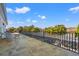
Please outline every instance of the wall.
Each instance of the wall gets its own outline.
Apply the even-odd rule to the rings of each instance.
[[[7,26],[5,19],[6,21],[5,17],[6,17],[4,14],[5,11],[3,11],[3,6],[1,5],[4,5],[0,3],[0,37],[4,37],[5,36],[6,28],[6,24]]]

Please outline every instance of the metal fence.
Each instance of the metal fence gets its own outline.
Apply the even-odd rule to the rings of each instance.
[[[31,37],[36,38],[39,40],[46,42],[50,44],[52,44],[59,47],[63,48],[76,53],[79,53],[79,33],[72,33],[60,34],[56,33],[52,34],[50,34],[39,32],[38,33],[32,32],[24,32],[23,34],[27,35]]]

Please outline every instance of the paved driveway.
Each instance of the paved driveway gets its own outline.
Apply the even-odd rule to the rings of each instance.
[[[0,55],[5,56],[75,56],[79,55],[72,52],[65,50],[61,48],[59,48],[55,46],[51,45],[47,43],[43,42],[40,41],[35,39],[36,38],[31,38],[27,36],[20,34],[16,37],[14,35],[10,36],[13,37],[9,40],[0,40]]]

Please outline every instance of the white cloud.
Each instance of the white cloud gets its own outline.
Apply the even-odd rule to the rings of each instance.
[[[46,16],[41,16],[41,19],[46,19]]]
[[[38,17],[41,17],[41,15],[38,15]]]
[[[37,23],[37,21],[36,20],[32,20],[33,23]]]
[[[6,8],[7,12],[8,13],[12,13],[13,11],[14,10],[10,8]]]
[[[6,8],[7,12],[8,13],[12,13],[13,12],[18,13],[22,13],[23,14],[29,12],[31,9],[29,7],[25,7],[19,8],[17,7],[15,10],[11,8]]]
[[[71,11],[74,13],[79,12],[79,6],[71,8],[68,10]]]
[[[12,22],[14,21],[8,20],[8,26],[10,23],[10,25],[14,23]]]
[[[28,7],[23,7],[21,8],[16,8],[15,11],[17,13],[24,13],[22,14],[29,12],[31,9]]]
[[[42,19],[46,19],[46,16],[44,16],[38,15],[38,17]]]
[[[8,24],[6,28],[13,27],[14,22],[10,20],[8,20]]]
[[[26,22],[31,22],[31,19],[27,19]]]
[[[67,18],[67,19],[64,20],[67,21],[67,22],[71,20]]]
[[[26,22],[35,23],[37,23],[37,20],[35,20],[27,19]]]

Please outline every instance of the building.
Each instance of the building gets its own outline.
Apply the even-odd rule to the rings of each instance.
[[[76,32],[76,28],[74,27],[69,27],[71,28],[67,28],[67,32],[70,33],[75,33]]]
[[[5,31],[6,33],[6,26],[8,23],[7,22],[6,13],[6,9],[3,3],[0,3],[0,38],[5,38],[6,36]]]

